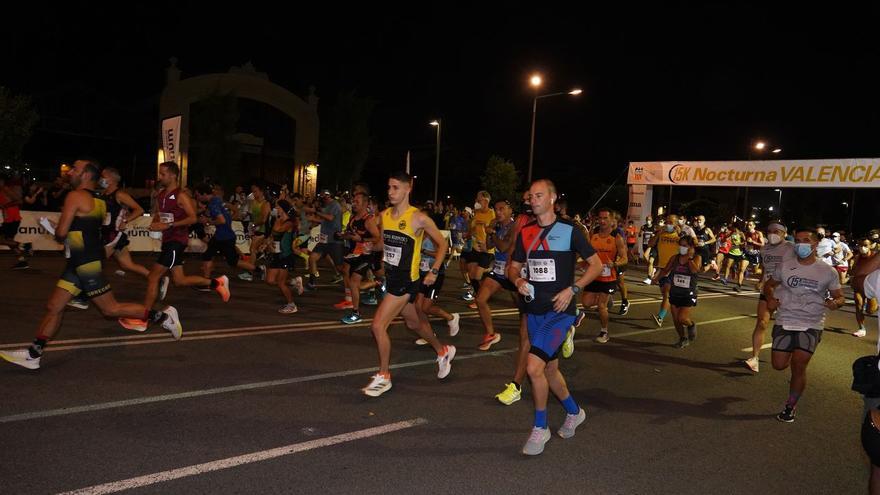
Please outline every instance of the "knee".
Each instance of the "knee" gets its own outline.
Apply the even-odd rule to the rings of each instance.
[[[775,370],[780,371],[787,369],[789,365],[787,362],[774,362],[776,361],[772,362],[772,365]]]
[[[542,361],[538,360],[530,360],[527,365],[527,372],[530,377],[535,378],[539,378],[544,376],[546,365]]]

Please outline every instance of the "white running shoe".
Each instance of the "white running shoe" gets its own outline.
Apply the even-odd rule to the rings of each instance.
[[[532,456],[539,455],[543,452],[545,445],[551,437],[549,430],[550,429],[534,427],[527,441],[522,450],[523,454]]]
[[[392,388],[392,384],[390,380],[377,373],[371,377],[371,382],[364,388],[362,390],[365,395],[372,397],[377,397],[383,394]]]
[[[179,319],[178,311],[173,306],[169,306],[162,311],[167,316],[161,325],[165,330],[169,331],[175,340],[180,340],[183,330],[182,326]]]
[[[278,309],[278,312],[282,314],[293,314],[297,312],[298,312],[298,308],[295,303],[292,302],[284,305]]]
[[[160,282],[159,291],[159,300],[162,301],[165,299],[170,282],[170,278],[167,276],[163,276]]]
[[[753,357],[746,360],[744,360],[744,364],[752,371],[755,373],[759,373],[759,359],[755,357]]]
[[[565,421],[558,431],[558,435],[562,438],[567,439],[574,436],[576,428],[586,420],[586,413],[582,407],[577,414],[567,414]]]
[[[301,276],[298,276],[293,279],[293,285],[296,290],[298,296],[303,294],[304,290],[304,288],[303,281]]]
[[[653,280],[649,277],[645,279],[644,279],[643,283],[646,285],[651,285],[652,281]]]
[[[456,352],[455,346],[451,345],[446,345],[446,353],[443,357],[439,356],[437,357],[438,369],[438,373],[437,375],[439,379],[443,379],[450,373],[451,369],[451,363],[455,356]]]
[[[453,319],[448,322],[449,330],[449,335],[454,338],[458,333],[460,329],[460,324],[459,326],[460,318],[460,313],[453,313],[452,315]]]
[[[23,367],[29,369],[39,369],[41,357],[32,358],[28,349],[22,349],[24,350],[4,351],[0,351],[0,358],[1,358],[9,362]]]
[[[600,331],[596,338],[593,340],[598,343],[603,343],[603,344],[608,342],[610,338],[608,332],[602,332]]]
[[[866,329],[862,328],[859,329],[859,330],[851,334],[854,336],[860,338],[862,338],[866,336]]]

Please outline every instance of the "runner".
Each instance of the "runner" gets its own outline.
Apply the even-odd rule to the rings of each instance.
[[[780,421],[789,423],[795,421],[795,409],[806,387],[806,369],[820,341],[827,310],[836,310],[844,305],[844,298],[836,272],[828,265],[819,261],[816,256],[818,240],[815,230],[800,229],[795,232],[797,261],[781,262],[763,288],[769,311],[778,309],[773,335],[772,362],[774,369],[781,370],[791,367],[791,376],[789,396],[782,411],[776,417]]]
[[[670,280],[669,301],[676,331],[680,339],[674,346],[681,349],[688,346],[696,340],[696,326],[691,317],[692,308],[697,305],[698,277],[702,267],[702,262],[696,250],[696,243],[693,237],[685,236],[679,239],[679,252],[671,258],[659,276]]]
[[[159,167],[158,181],[165,187],[158,194],[150,228],[151,232],[161,233],[162,243],[161,253],[150,271],[144,305],[146,309],[151,309],[159,295],[160,281],[170,269],[174,286],[208,287],[218,292],[224,302],[228,302],[230,295],[228,277],[224,276],[212,279],[196,276],[187,276],[183,269],[183,257],[188,241],[188,226],[197,221],[193,200],[181,190],[178,182],[179,166],[174,162],[163,162]],[[118,321],[126,328],[136,330],[146,328],[148,321],[122,318]]]
[[[310,290],[315,290],[318,270],[318,262],[325,257],[329,258],[334,269],[338,274],[331,283],[335,284],[343,281],[342,273],[343,267],[343,254],[344,247],[340,237],[342,230],[342,207],[333,197],[329,190],[324,189],[321,194],[323,205],[321,212],[314,208],[306,208],[307,212],[312,214],[311,221],[321,224],[318,242],[310,255],[310,272],[308,286]]]
[[[472,249],[467,256],[466,260],[468,276],[472,288],[470,297],[465,300],[471,303],[479,292],[479,284],[483,275],[493,264],[495,249],[488,246],[488,232],[494,229],[494,223],[496,219],[494,210],[489,207],[491,197],[487,191],[479,191],[476,197],[474,217],[470,224],[470,236],[473,242]],[[473,309],[477,309],[475,303]]]
[[[535,415],[532,433],[521,451],[527,455],[540,455],[550,437],[547,418],[547,402],[549,389],[561,401],[567,414],[564,423],[557,433],[563,438],[572,438],[577,427],[586,419],[586,414],[570,394],[564,379],[558,368],[558,355],[567,331],[575,321],[575,313],[578,293],[602,273],[602,262],[579,230],[570,222],[557,218],[552,206],[557,198],[555,187],[549,180],[539,180],[530,184],[531,204],[537,220],[524,227],[518,235],[511,261],[507,269],[508,279],[514,280],[520,294],[526,298],[526,309],[530,347],[528,359],[528,373],[532,384],[535,409]],[[578,255],[587,260],[588,267],[584,274],[572,285]],[[528,268],[528,279],[521,277],[521,269],[525,264]]]
[[[639,256],[637,250],[638,230],[635,226],[633,221],[629,220],[625,229],[628,258],[629,261],[638,264],[639,262]]]
[[[381,222],[387,291],[378,308],[370,328],[376,341],[379,358],[379,370],[363,390],[365,395],[377,397],[390,390],[392,385],[390,367],[391,342],[387,332],[390,322],[401,313],[408,328],[414,328],[437,352],[438,378],[443,379],[449,374],[456,351],[454,346],[441,344],[433,333],[425,314],[413,304],[421,285],[433,286],[449,246],[431,219],[409,205],[409,195],[412,188],[412,179],[409,174],[401,172],[390,177],[388,183],[388,195],[391,206],[381,214]],[[437,257],[424,279],[419,279],[419,270],[422,239],[426,233],[437,248]]]
[[[722,275],[721,274],[724,263],[728,256],[731,246],[730,233],[726,225],[722,225],[719,229],[717,240],[717,253],[715,258],[715,262],[718,268],[716,274],[712,279],[714,281],[718,281],[722,279]]]
[[[628,259],[624,259],[623,264],[618,264],[616,268],[617,272],[616,288],[621,293],[621,301],[618,315],[625,316],[628,312],[630,304],[628,298],[628,289],[625,282],[625,273],[628,267]],[[618,212],[612,211],[613,222],[612,227],[619,238],[624,239],[626,234],[620,225],[623,216]],[[609,295],[608,307],[609,311],[613,304],[613,295]]]
[[[793,243],[784,240],[787,234],[787,228],[780,222],[768,224],[769,243],[762,247],[761,257],[765,266],[765,273],[757,287],[762,293],[759,298],[757,309],[757,316],[752,338],[752,356],[744,361],[745,365],[755,373],[759,373],[759,355],[763,345],[767,326],[772,312],[768,311],[767,297],[764,293],[765,285],[777,268],[783,263],[796,261],[795,247]]]
[[[744,251],[745,255],[746,267],[751,266],[754,274],[760,280],[762,275],[760,250],[765,244],[764,236],[760,231],[756,230],[756,225],[754,221],[750,221],[747,225],[746,244]],[[742,281],[741,280],[738,289],[739,291]],[[745,268],[742,273],[745,273]]]
[[[197,200],[207,205],[202,221],[206,225],[211,225],[215,226],[215,232],[209,241],[206,250],[201,254],[203,278],[211,279],[214,264],[213,259],[220,254],[226,261],[229,267],[258,273],[262,270],[253,263],[243,260],[236,247],[236,235],[232,228],[232,215],[223,204],[222,195],[217,194],[214,188],[207,184],[200,184],[194,189]]]
[[[679,225],[677,215],[671,214],[667,216],[663,231],[653,239],[654,244],[657,248],[658,252],[658,266],[664,267],[668,265],[670,259],[677,255],[679,250],[679,242],[681,238],[678,228]],[[668,277],[660,277],[660,271],[651,280],[652,283],[659,285],[662,297],[659,313],[651,315],[658,327],[661,327],[664,319],[669,310],[669,294],[671,282]]]
[[[285,300],[285,304],[277,310],[282,314],[293,314],[298,312],[298,308],[294,301],[293,296],[287,282],[289,271],[293,266],[298,254],[299,248],[294,246],[295,234],[297,230],[297,215],[295,210],[287,200],[278,200],[275,206],[275,215],[276,219],[271,229],[271,255],[266,279],[266,283],[271,286],[277,286]],[[298,295],[302,295],[304,289],[301,277],[294,277],[293,283]]]
[[[49,298],[46,311],[37,330],[33,343],[26,349],[10,351],[0,351],[0,358],[28,369],[38,369],[44,349],[57,334],[61,325],[66,304],[71,298],[83,292],[91,299],[105,317],[127,318],[143,318],[151,323],[160,324],[177,340],[182,336],[182,329],[176,309],[170,306],[161,311],[152,311],[141,304],[118,302],[102,275],[102,260],[105,256],[101,233],[101,228],[107,213],[105,201],[95,191],[99,172],[96,163],[78,159],[68,173],[73,190],[67,194],[58,223],[54,227],[54,235],[57,241],[65,244],[65,254],[68,260],[66,268]],[[138,331],[147,330],[144,324]]]
[[[415,304],[425,315],[439,317],[447,323],[450,337],[454,337],[458,334],[460,317],[459,313],[449,313],[435,304],[443,285],[446,267],[445,263],[441,263],[436,280],[432,285],[421,284],[419,293],[416,298]],[[422,239],[421,258],[419,268],[421,281],[429,274],[438,254],[435,247],[429,236]],[[430,205],[421,210],[423,214],[430,218]],[[416,342],[417,345],[427,345],[428,341],[420,337]],[[418,331],[414,327],[409,330]]]
[[[509,291],[513,298],[514,306],[519,307],[519,300],[516,294],[516,287],[506,278],[506,269],[509,256],[514,244],[515,222],[512,216],[512,208],[506,200],[496,201],[494,208],[496,217],[494,228],[488,236],[488,246],[496,251],[492,271],[487,271],[483,277],[476,299],[479,316],[485,330],[482,340],[478,347],[479,350],[486,351],[501,340],[501,334],[495,332],[489,300],[497,292],[502,289]]]
[[[866,314],[876,314],[878,309],[878,301],[874,298],[868,298],[865,294],[862,284],[857,284],[855,274],[861,271],[861,267],[874,258],[877,252],[872,249],[872,243],[870,237],[859,242],[858,250],[852,270],[853,278],[851,282],[853,289],[856,308],[856,319],[859,329],[851,335],[861,338],[866,336],[866,330],[864,323]]]
[[[270,215],[271,211],[271,207],[265,197],[265,192],[261,186],[255,184],[251,186],[251,194],[249,197],[249,216],[251,221],[250,228],[251,243],[249,251],[250,257],[256,265],[257,260],[265,257],[267,244],[267,233]],[[240,280],[253,281],[253,275],[249,273],[244,273],[239,275]]]
[[[849,268],[849,264],[854,255],[847,243],[841,240],[841,234],[835,231],[832,235],[833,246],[834,244],[832,255],[831,257],[832,265],[838,273],[841,285],[845,285],[848,281],[847,275]]]
[[[365,193],[359,191],[354,194],[352,205],[353,209],[353,215],[342,237],[353,244],[351,251],[344,257],[343,276],[346,287],[345,300],[334,306],[338,309],[350,309],[349,313],[344,316],[341,321],[347,324],[359,323],[362,319],[359,312],[362,281],[366,278],[370,269],[372,257],[371,246],[380,242],[379,228],[376,224],[373,215],[368,212],[369,199]]]
[[[713,245],[718,241],[710,228],[706,226],[706,220],[704,215],[698,215],[695,219],[694,229],[696,236],[696,254],[700,257],[702,265],[701,270],[705,273],[711,270],[715,270],[717,275],[719,269],[711,252]]]
[[[643,283],[647,285],[650,284],[654,274],[654,266],[657,256],[656,249],[652,240],[657,233],[657,228],[653,225],[652,218],[648,216],[645,224],[641,227],[642,245],[642,253],[643,257],[647,262],[647,276]]]
[[[602,264],[600,274],[589,285],[585,286],[581,299],[584,312],[596,305],[601,328],[594,340],[598,343],[607,343],[609,339],[608,325],[609,321],[607,302],[609,296],[615,292],[618,278],[618,267],[626,263],[627,257],[627,252],[622,238],[614,233],[613,226],[614,213],[607,208],[600,208],[597,213],[598,231],[591,236],[589,241],[593,251],[597,254]],[[570,357],[573,351],[574,326],[568,333],[563,347],[562,354],[564,358]]]
[[[28,269],[30,267],[25,258],[28,246],[23,245],[15,240],[21,221],[20,209],[21,201],[21,195],[15,190],[7,185],[5,176],[0,175],[0,245],[8,246],[17,256],[17,262],[11,269],[16,270]]]
[[[735,269],[737,276],[737,285],[736,289],[739,293],[743,281],[748,262],[743,251],[746,241],[746,235],[734,224],[732,224],[729,238],[730,248],[725,257],[725,271],[724,276],[721,280],[722,284],[727,285],[728,283],[731,266]]]

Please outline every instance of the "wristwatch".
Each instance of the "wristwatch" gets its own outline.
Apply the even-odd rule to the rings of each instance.
[[[434,268],[431,268],[430,271],[431,274],[438,275],[439,273],[438,269]]]
[[[574,295],[578,295],[581,291],[582,289],[576,285],[572,285],[570,288],[572,291]]]

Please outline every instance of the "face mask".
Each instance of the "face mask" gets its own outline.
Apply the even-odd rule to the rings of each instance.
[[[866,255],[869,254],[870,249],[866,246],[861,246],[860,248],[860,252],[862,255]]]
[[[750,232],[748,233],[753,233],[755,232],[755,228],[753,227],[749,227],[748,231]]]
[[[672,225],[666,225],[666,230],[669,234],[670,233],[674,232],[674,226]]]
[[[687,255],[689,251],[689,247],[685,246],[680,246],[679,249],[680,254],[683,255]]]
[[[782,240],[781,236],[780,236],[776,234],[769,234],[769,239],[770,243],[774,245],[779,244]]]
[[[474,204],[474,211],[482,209],[482,205],[478,202]]]
[[[802,259],[808,258],[812,253],[812,245],[805,243],[797,243],[796,246],[796,252],[798,257]]]
[[[99,178],[98,184],[100,188],[104,189],[108,188],[109,185],[107,180],[103,178],[101,178],[100,180]]]
[[[652,225],[652,221],[650,220],[648,220],[647,223],[648,226],[651,226]]]

